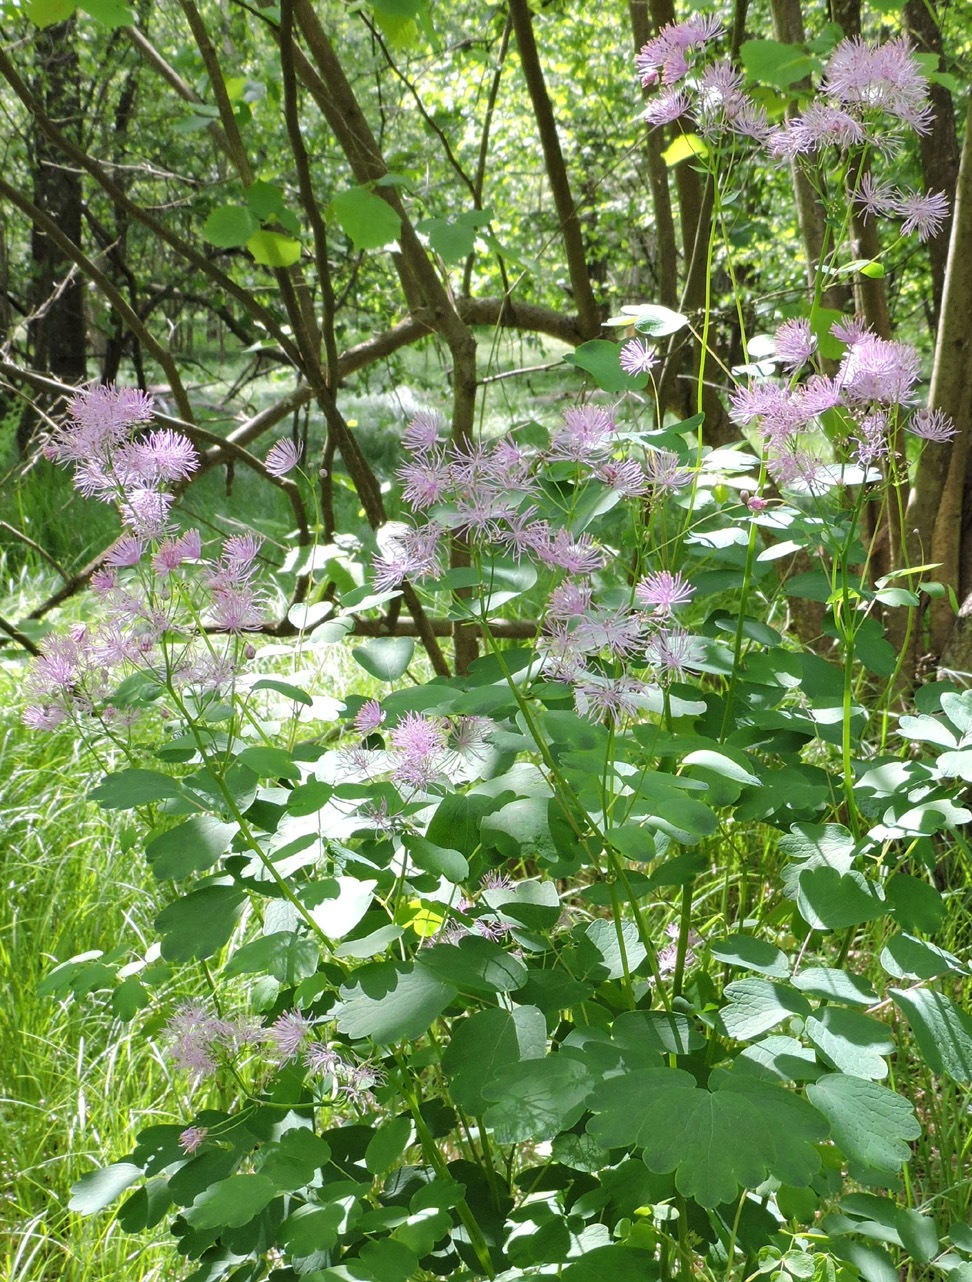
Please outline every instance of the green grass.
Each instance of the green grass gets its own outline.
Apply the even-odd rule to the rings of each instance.
[[[37,995],[37,986],[53,962],[133,936],[143,937],[154,909],[154,890],[138,859],[121,851],[112,823],[82,800],[86,770],[71,734],[41,736],[23,731],[17,722],[21,667],[9,662],[0,671],[0,811],[3,817],[0,899],[0,1061],[3,1065],[0,1127],[6,1194],[0,1206],[0,1275],[11,1282],[83,1282],[117,1275],[138,1282],[183,1276],[182,1266],[158,1232],[157,1241],[128,1239],[108,1215],[85,1220],[65,1210],[71,1184],[110,1156],[126,1153],[136,1120],[178,1120],[182,1109],[168,1072],[150,1043],[91,1004],[66,1005]]]
[[[83,800],[101,772],[70,729],[50,735],[27,731],[20,723],[26,666],[10,654],[0,661],[0,1095],[0,1146],[5,1194],[0,1200],[0,1277],[6,1282],[101,1282],[112,1275],[133,1282],[183,1278],[191,1268],[173,1250],[165,1221],[152,1233],[129,1237],[121,1231],[110,1210],[87,1219],[66,1210],[72,1183],[96,1167],[125,1156],[137,1131],[156,1122],[181,1122],[189,1113],[184,1081],[172,1075],[139,1017],[129,1027],[119,1022],[94,998],[66,1004],[38,994],[38,987],[55,962],[124,942],[141,953],[155,938],[151,922],[168,895],[155,884],[138,847],[125,851],[120,837],[124,821]],[[289,647],[269,647],[266,662],[313,691],[378,693],[377,685],[353,660],[349,647],[310,645],[297,657]],[[31,577],[23,567],[16,582],[7,577],[7,595],[0,612],[16,619],[53,582]],[[63,609],[56,625],[85,612],[80,597]],[[329,725],[307,726],[306,734],[327,733]]]

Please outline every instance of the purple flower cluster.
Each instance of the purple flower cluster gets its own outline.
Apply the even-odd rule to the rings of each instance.
[[[244,1048],[257,1046],[265,1040],[266,1031],[259,1022],[250,1019],[230,1020],[216,1015],[209,1007],[198,1001],[188,1001],[179,1005],[164,1027],[163,1034],[168,1043],[168,1054],[175,1066],[200,1078],[212,1075],[222,1062],[233,1061]]]
[[[172,497],[165,487],[189,478],[199,465],[192,443],[182,434],[165,429],[140,434],[140,430],[152,419],[153,403],[150,397],[138,390],[99,386],[78,393],[68,405],[68,420],[51,435],[44,447],[44,455],[52,461],[74,465],[74,484],[85,496],[119,503],[123,521],[139,539],[158,539],[167,528]]]
[[[906,236],[915,231],[922,242],[937,235],[948,216],[948,201],[943,193],[927,193],[905,192],[886,183],[876,181],[869,172],[862,176],[854,201],[862,208],[866,217],[899,217],[903,219],[901,234]]]
[[[379,590],[395,586],[405,578],[437,580],[444,571],[441,546],[449,529],[460,532],[489,557],[498,551],[555,573],[538,650],[547,676],[573,685],[576,705],[583,715],[617,723],[645,705],[647,696],[698,663],[698,643],[672,622],[672,611],[690,600],[693,590],[680,575],[665,571],[648,575],[634,586],[634,601],[608,607],[596,603],[593,576],[607,564],[609,553],[587,533],[571,531],[568,509],[556,523],[540,517],[540,502],[550,511],[550,476],[565,477],[564,465],[574,465],[577,486],[599,485],[623,498],[653,497],[683,488],[693,476],[670,450],[648,450],[644,460],[616,457],[618,440],[613,416],[606,408],[591,404],[568,408],[546,448],[529,455],[509,438],[459,451],[440,443],[436,416],[424,412],[411,421],[403,437],[414,455],[400,470],[405,501],[431,517],[424,526],[402,526],[386,539],[383,554],[375,561],[373,582]],[[473,717],[451,722],[408,713],[390,732],[393,781],[424,788],[442,771],[450,746],[458,753],[458,740],[483,734]],[[363,735],[380,725],[378,709],[361,709],[356,726]],[[630,365],[650,368],[647,346],[634,339]],[[630,662],[642,665],[644,678],[627,674]],[[368,754],[355,753],[357,769],[364,769]]]
[[[365,743],[345,753],[344,761],[347,772],[358,778],[372,779],[385,778],[409,792],[422,791],[447,780],[453,782],[478,777],[486,758],[493,726],[488,718],[476,716],[439,717],[408,711],[388,730],[386,747],[373,747]],[[367,741],[385,721],[385,715],[376,699],[362,706],[354,720],[355,731]]]
[[[844,153],[867,146],[883,152],[894,148],[904,129],[927,133],[932,115],[927,78],[905,37],[898,37],[874,46],[857,37],[839,42],[824,68],[820,97],[780,125],[770,128],[764,109],[745,93],[743,77],[725,58],[705,63],[698,56],[723,33],[721,24],[712,17],[693,17],[686,22],[668,24],[635,58],[643,87],[656,90],[643,112],[644,120],[656,127],[684,118],[709,140],[729,134],[751,137],[774,158],[816,154],[829,147]],[[917,232],[921,241],[938,234],[948,214],[947,200],[942,193],[910,193],[877,184],[866,174],[855,198],[869,215],[902,218],[901,235]]]
[[[172,495],[166,487],[189,478],[198,464],[191,442],[178,432],[146,430],[152,415],[152,400],[141,392],[97,386],[78,394],[70,403],[68,420],[53,433],[44,447],[48,459],[75,467],[75,485],[85,494],[118,504],[127,532],[117,540],[92,578],[92,586],[103,607],[104,618],[95,627],[78,626],[45,642],[26,682],[33,702],[24,715],[25,725],[50,730],[69,719],[93,716],[120,729],[136,716],[134,709],[114,707],[111,698],[121,680],[135,670],[151,673],[161,683],[212,693],[227,687],[235,670],[229,646],[220,654],[212,644],[190,643],[202,627],[234,635],[261,627],[265,619],[264,605],[254,583],[260,541],[251,534],[226,539],[216,559],[205,559],[199,530],[173,531],[169,517]]]
[[[465,449],[448,448],[439,438],[437,416],[425,410],[413,418],[402,437],[412,456],[399,470],[403,500],[416,512],[429,514],[425,525],[390,527],[385,533],[382,553],[373,563],[373,584],[378,591],[395,588],[404,580],[436,582],[445,571],[445,543],[450,530],[479,544],[566,574],[589,575],[606,565],[606,554],[587,533],[575,534],[540,517],[537,502],[544,492],[539,473],[551,463],[575,463],[585,479],[595,479],[624,498],[683,486],[691,475],[679,468],[677,457],[665,451],[650,452],[644,464],[633,458],[616,459],[615,422],[609,409],[590,404],[568,408],[547,449],[530,455],[508,437],[491,444],[477,444]],[[637,361],[646,370],[651,363],[639,346]]]
[[[836,322],[831,331],[847,348],[833,377],[817,373],[784,381],[766,378],[755,380],[736,390],[731,397],[730,416],[738,425],[755,427],[766,446],[770,470],[780,485],[798,483],[811,490],[823,464],[808,453],[804,445],[809,430],[822,413],[836,409],[847,426],[845,442],[852,457],[866,470],[887,457],[892,428],[897,421],[915,436],[934,441],[948,440],[956,431],[942,411],[914,410],[921,365],[916,349],[906,344],[880,338],[858,320]],[[815,346],[806,321],[787,321],[777,330],[776,356],[796,375],[810,359]]]
[[[477,899],[463,895],[456,906],[456,911],[464,917],[474,916],[471,928],[457,917],[450,917],[437,937],[442,942],[457,944],[464,938],[477,935],[493,942],[502,942],[510,934],[511,926],[485,905],[477,903]],[[493,870],[481,879],[481,890],[512,890],[515,884],[508,876]]]
[[[644,709],[648,697],[661,684],[680,678],[700,661],[698,641],[671,621],[674,610],[691,600],[695,589],[678,573],[663,570],[648,574],[635,584],[633,604],[608,608],[597,604],[591,583],[568,578],[557,586],[547,601],[543,633],[538,646],[546,675],[572,686],[576,709],[581,715],[617,725]],[[629,669],[640,665],[644,672],[639,677]]]
[[[313,1039],[314,1022],[296,1010],[282,1013],[269,1027],[254,1019],[229,1020],[218,1016],[204,1004],[194,1001],[180,1004],[163,1029],[163,1035],[168,1043],[168,1055],[176,1067],[192,1074],[198,1079],[212,1076],[222,1064],[235,1064],[242,1050],[257,1058],[269,1069],[300,1060],[312,1076],[330,1079],[336,1095],[362,1109],[377,1107],[372,1091],[383,1082],[383,1070],[353,1056],[343,1055],[327,1044]],[[195,1152],[207,1138],[208,1128],[191,1126],[180,1135],[180,1144],[187,1153]]]
[[[716,135],[725,132],[748,136],[763,142],[770,132],[765,111],[744,94],[742,77],[726,59],[720,59],[707,66],[695,66],[688,58],[690,52],[704,49],[723,33],[722,23],[714,16],[696,16],[685,22],[667,24],[655,38],[644,46],[636,57],[636,68],[646,89],[660,88],[660,92],[652,97],[642,114],[651,126],[662,126],[691,114],[702,135]],[[685,81],[679,88],[671,87]]]

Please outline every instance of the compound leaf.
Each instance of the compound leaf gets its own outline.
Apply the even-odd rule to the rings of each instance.
[[[821,1118],[799,1098],[774,1084],[713,1074],[721,1089],[711,1091],[700,1088],[690,1074],[681,1070],[640,1070],[601,1083],[593,1092],[587,1105],[598,1115],[587,1125],[597,1142],[606,1149],[635,1145],[643,1149],[644,1164],[657,1173],[675,1172],[676,1185],[683,1194],[710,1208],[735,1199],[740,1188],[755,1188],[770,1174],[799,1187],[809,1182],[819,1165],[819,1156],[812,1146],[827,1133]]]

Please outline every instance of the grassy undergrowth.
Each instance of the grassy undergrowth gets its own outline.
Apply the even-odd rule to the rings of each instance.
[[[126,1236],[109,1212],[88,1219],[67,1210],[72,1184],[84,1174],[130,1150],[135,1131],[156,1123],[179,1122],[185,1116],[185,1082],[172,1072],[138,1016],[130,1026],[112,1018],[97,998],[67,1004],[37,993],[53,964],[125,941],[153,941],[152,919],[171,895],[154,880],[140,853],[124,850],[120,819],[83,800],[99,774],[97,764],[71,731],[38,735],[21,726],[23,664],[12,657],[0,662],[0,1052],[0,1144],[4,1193],[0,1201],[0,1277],[6,1282],[100,1282],[114,1276],[129,1282],[161,1282],[183,1278],[192,1268],[173,1249],[164,1219],[153,1235]],[[375,693],[376,683],[356,666],[347,647],[308,647],[298,664],[310,688],[337,695],[354,687],[364,694]],[[14,603],[15,609],[27,606],[28,576],[22,575]]]
[[[177,1120],[178,1101],[167,1068],[145,1036],[89,1007],[63,1005],[37,995],[37,987],[53,961],[108,946],[118,937],[144,932],[155,910],[155,887],[141,862],[122,852],[115,827],[95,806],[83,803],[83,780],[89,768],[71,733],[37,737],[19,726],[19,666],[11,662],[0,669],[0,811],[3,827],[0,891],[0,1081],[0,1130],[6,1191],[0,1206],[0,1275],[8,1282],[83,1282],[115,1276],[139,1282],[182,1277],[183,1269],[160,1228],[157,1242],[127,1238],[109,1216],[84,1220],[66,1210],[71,1184],[113,1152],[125,1152],[133,1121]]]

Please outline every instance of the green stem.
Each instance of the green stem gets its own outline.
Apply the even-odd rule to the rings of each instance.
[[[672,984],[673,997],[681,997],[685,964],[691,927],[694,882],[689,882],[682,886],[681,904],[676,958]]]
[[[425,1159],[433,1168],[440,1179],[447,1180],[451,1178],[447,1166],[421,1113],[418,1099],[411,1085],[403,1083],[403,1093],[414,1121]],[[485,1238],[466,1200],[462,1198],[455,1204],[460,1220],[468,1235],[471,1244],[484,1273],[491,1279],[495,1277],[495,1271]],[[396,1050],[395,1058],[406,1082],[408,1076],[407,1069]]]

